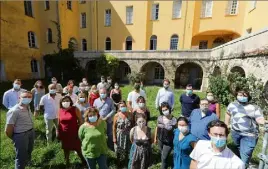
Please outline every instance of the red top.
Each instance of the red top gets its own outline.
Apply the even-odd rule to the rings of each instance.
[[[61,108],[59,111],[59,137],[62,143],[62,148],[68,150],[80,150],[81,148],[81,143],[78,137],[78,131],[79,127],[77,118],[76,113],[76,107],[71,107],[67,109],[65,109]]]
[[[94,103],[94,102],[96,99],[100,97],[98,92],[96,95],[95,93],[91,92],[89,96],[89,103],[92,108]]]

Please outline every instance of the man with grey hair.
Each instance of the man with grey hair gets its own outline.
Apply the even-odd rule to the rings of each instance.
[[[52,135],[53,123],[55,127],[57,130],[58,124],[58,114],[61,96],[61,95],[57,93],[56,86],[55,84],[50,84],[48,87],[49,93],[43,96],[40,101],[40,110],[44,111],[44,119],[46,126],[46,132],[47,142],[48,144],[52,142]]]
[[[113,135],[112,131],[113,123],[112,117],[116,111],[114,106],[113,101],[111,98],[107,97],[107,90],[104,86],[104,88],[99,89],[100,97],[94,101],[93,107],[96,107],[99,111],[100,117],[104,120],[106,120],[107,124],[107,130],[108,142],[108,146],[113,152],[114,148],[113,139]]]
[[[7,136],[14,142],[15,151],[16,155],[15,160],[15,169],[24,169],[27,164],[27,163],[31,161],[31,154],[33,149],[34,143],[34,133],[32,115],[29,105],[32,100],[32,93],[28,91],[22,91],[20,94],[19,98],[19,102],[7,112],[6,125],[5,131]]]

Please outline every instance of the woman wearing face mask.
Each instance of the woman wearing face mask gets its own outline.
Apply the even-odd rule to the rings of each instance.
[[[220,120],[220,105],[215,98],[212,92],[208,92],[207,95],[207,99],[209,102],[209,110],[217,115],[217,116]]]
[[[93,105],[95,100],[100,97],[100,96],[97,89],[96,85],[93,85],[91,88],[90,92],[89,90],[88,98],[88,102],[92,108]]]
[[[191,161],[190,154],[192,151],[197,141],[197,138],[191,134],[190,135],[189,128],[189,121],[184,117],[179,117],[177,123],[178,124],[178,128],[175,130],[174,131],[174,140],[173,138],[174,152],[173,158],[174,160],[174,169],[189,169]]]
[[[78,137],[78,131],[79,127],[82,123],[82,119],[81,114],[77,108],[73,106],[73,104],[72,100],[69,96],[65,96],[61,99],[60,103],[59,118],[58,132],[58,136],[62,143],[62,149],[64,150],[64,154],[67,168],[70,164],[69,158],[70,154],[70,151],[76,151],[80,158],[83,163],[86,164],[81,151],[81,143]]]
[[[129,160],[128,169],[148,169],[151,163],[152,150],[151,145],[152,139],[151,132],[151,128],[147,127],[146,124],[146,118],[144,114],[137,114],[136,117],[137,126],[133,127],[130,132],[130,140],[132,144],[130,152],[130,156]]]
[[[118,83],[115,83],[114,87],[116,88],[112,89],[110,93],[110,97],[114,102],[115,108],[116,106],[116,112],[118,109],[118,103],[122,100],[122,96],[121,89],[119,87]]]
[[[118,113],[114,116],[113,125],[113,141],[115,145],[115,150],[117,157],[118,163],[118,167],[120,168],[125,166],[126,164],[127,166],[128,156],[129,152],[131,143],[129,138],[131,127],[132,129],[132,118],[131,114],[127,111],[127,107],[125,101],[121,102],[120,101],[118,106],[119,108]]]
[[[87,109],[84,115],[84,119],[85,123],[79,128],[79,137],[82,143],[82,151],[84,158],[85,158],[88,165],[89,169],[96,169],[96,161],[98,164],[100,169],[108,169],[107,164],[107,157],[108,149],[106,139],[106,125],[105,121],[101,120],[98,115],[99,114],[97,109],[93,108],[88,108],[90,109]]]
[[[31,92],[33,96],[34,110],[34,116],[37,116],[38,112],[40,109],[39,102],[40,104],[41,97],[45,95],[45,89],[43,85],[42,81],[39,80],[37,81],[36,82],[33,89],[32,88]]]
[[[69,80],[66,87],[64,88],[72,88],[73,89],[73,93],[76,94],[79,92],[79,88],[76,86],[75,86],[74,82],[75,84],[74,80]]]
[[[90,107],[89,103],[87,102],[86,95],[83,93],[79,93],[78,96],[78,100],[75,104],[75,105],[81,113],[82,118],[84,115],[84,111],[85,113],[86,109]]]
[[[171,115],[171,108],[167,102],[163,102],[162,104],[161,102],[161,106],[162,114],[164,115],[159,116],[157,120],[157,126],[155,131],[155,135],[154,142],[156,145],[158,141],[158,143],[159,149],[161,153],[161,160],[162,164],[161,165],[161,169],[167,169],[168,167],[168,157],[172,150],[173,146],[173,132],[176,127],[177,129],[177,122],[176,118]]]
[[[237,93],[237,101],[230,103],[227,108],[227,112],[225,116],[225,122],[228,127],[230,123],[232,138],[237,149],[239,149],[240,155],[242,161],[248,166],[254,149],[257,143],[259,134],[259,125],[262,125],[268,122],[264,119],[262,111],[259,106],[250,103],[251,99],[251,97],[247,91],[242,90]],[[231,125],[230,122],[230,118],[231,120]],[[239,148],[241,147],[244,147],[240,149]]]
[[[146,106],[146,102],[144,97],[143,96],[139,96],[136,101],[138,105],[138,108],[134,109],[133,112],[134,120],[137,118],[134,118],[138,115],[136,114],[144,114],[146,118],[146,126],[147,124],[147,123],[150,119],[150,112]],[[133,122],[136,123],[136,121]]]

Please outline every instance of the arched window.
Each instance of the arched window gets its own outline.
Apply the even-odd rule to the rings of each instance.
[[[219,37],[217,38],[213,41],[213,45],[212,46],[213,48],[221,45],[225,43],[225,40],[223,38]]]
[[[157,48],[157,36],[156,35],[152,35],[150,39],[150,50],[156,50]]]
[[[105,50],[111,50],[111,39],[108,37],[107,36],[105,43]]]
[[[87,40],[86,39],[82,39],[82,46],[81,44],[82,48],[82,51],[87,51]]]
[[[38,47],[37,46],[36,41],[36,37],[34,32],[30,31],[28,33],[28,43],[30,48]]]
[[[132,37],[130,36],[129,35],[126,39],[126,43],[125,50],[132,50]]]
[[[178,38],[179,40],[178,35],[172,35],[170,42],[170,50],[177,50],[178,46]]]
[[[53,41],[52,36],[52,32],[51,28],[48,28],[47,33],[47,41],[48,43],[52,43]]]

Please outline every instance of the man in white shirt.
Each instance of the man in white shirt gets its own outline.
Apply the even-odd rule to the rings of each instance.
[[[162,112],[161,105],[163,102],[167,102],[173,111],[174,107],[174,94],[170,88],[169,89],[170,81],[168,79],[164,79],[163,84],[163,88],[159,89],[159,90],[156,97],[155,104],[156,108],[156,110],[157,108],[162,116]]]
[[[138,108],[138,105],[136,101],[139,96],[143,96],[146,100],[146,95],[144,91],[140,89],[140,81],[136,81],[134,84],[134,88],[136,88],[131,92],[129,93],[127,99],[127,104],[128,108],[132,113],[133,109]]]
[[[245,166],[241,159],[238,158],[226,145],[227,138],[229,132],[227,126],[224,122],[217,120],[213,121],[208,124],[208,130],[211,140],[199,140],[196,145],[190,156],[192,159],[190,166],[190,169],[245,169]]]
[[[51,80],[51,83],[56,85],[56,89],[57,93],[62,93],[63,89],[62,85],[59,83],[57,83],[57,80],[54,76]]]
[[[107,83],[105,81],[105,77],[103,76],[101,76],[101,83],[100,81],[97,85],[97,89],[98,91],[102,88],[106,88],[107,90]]]
[[[50,84],[48,87],[49,93],[43,96],[40,101],[40,110],[43,110],[44,112],[44,118],[46,126],[46,135],[48,144],[51,143],[52,139],[52,135],[53,123],[54,125],[57,130],[58,122],[58,115],[60,104],[61,95],[57,93],[56,86],[55,84]]]

